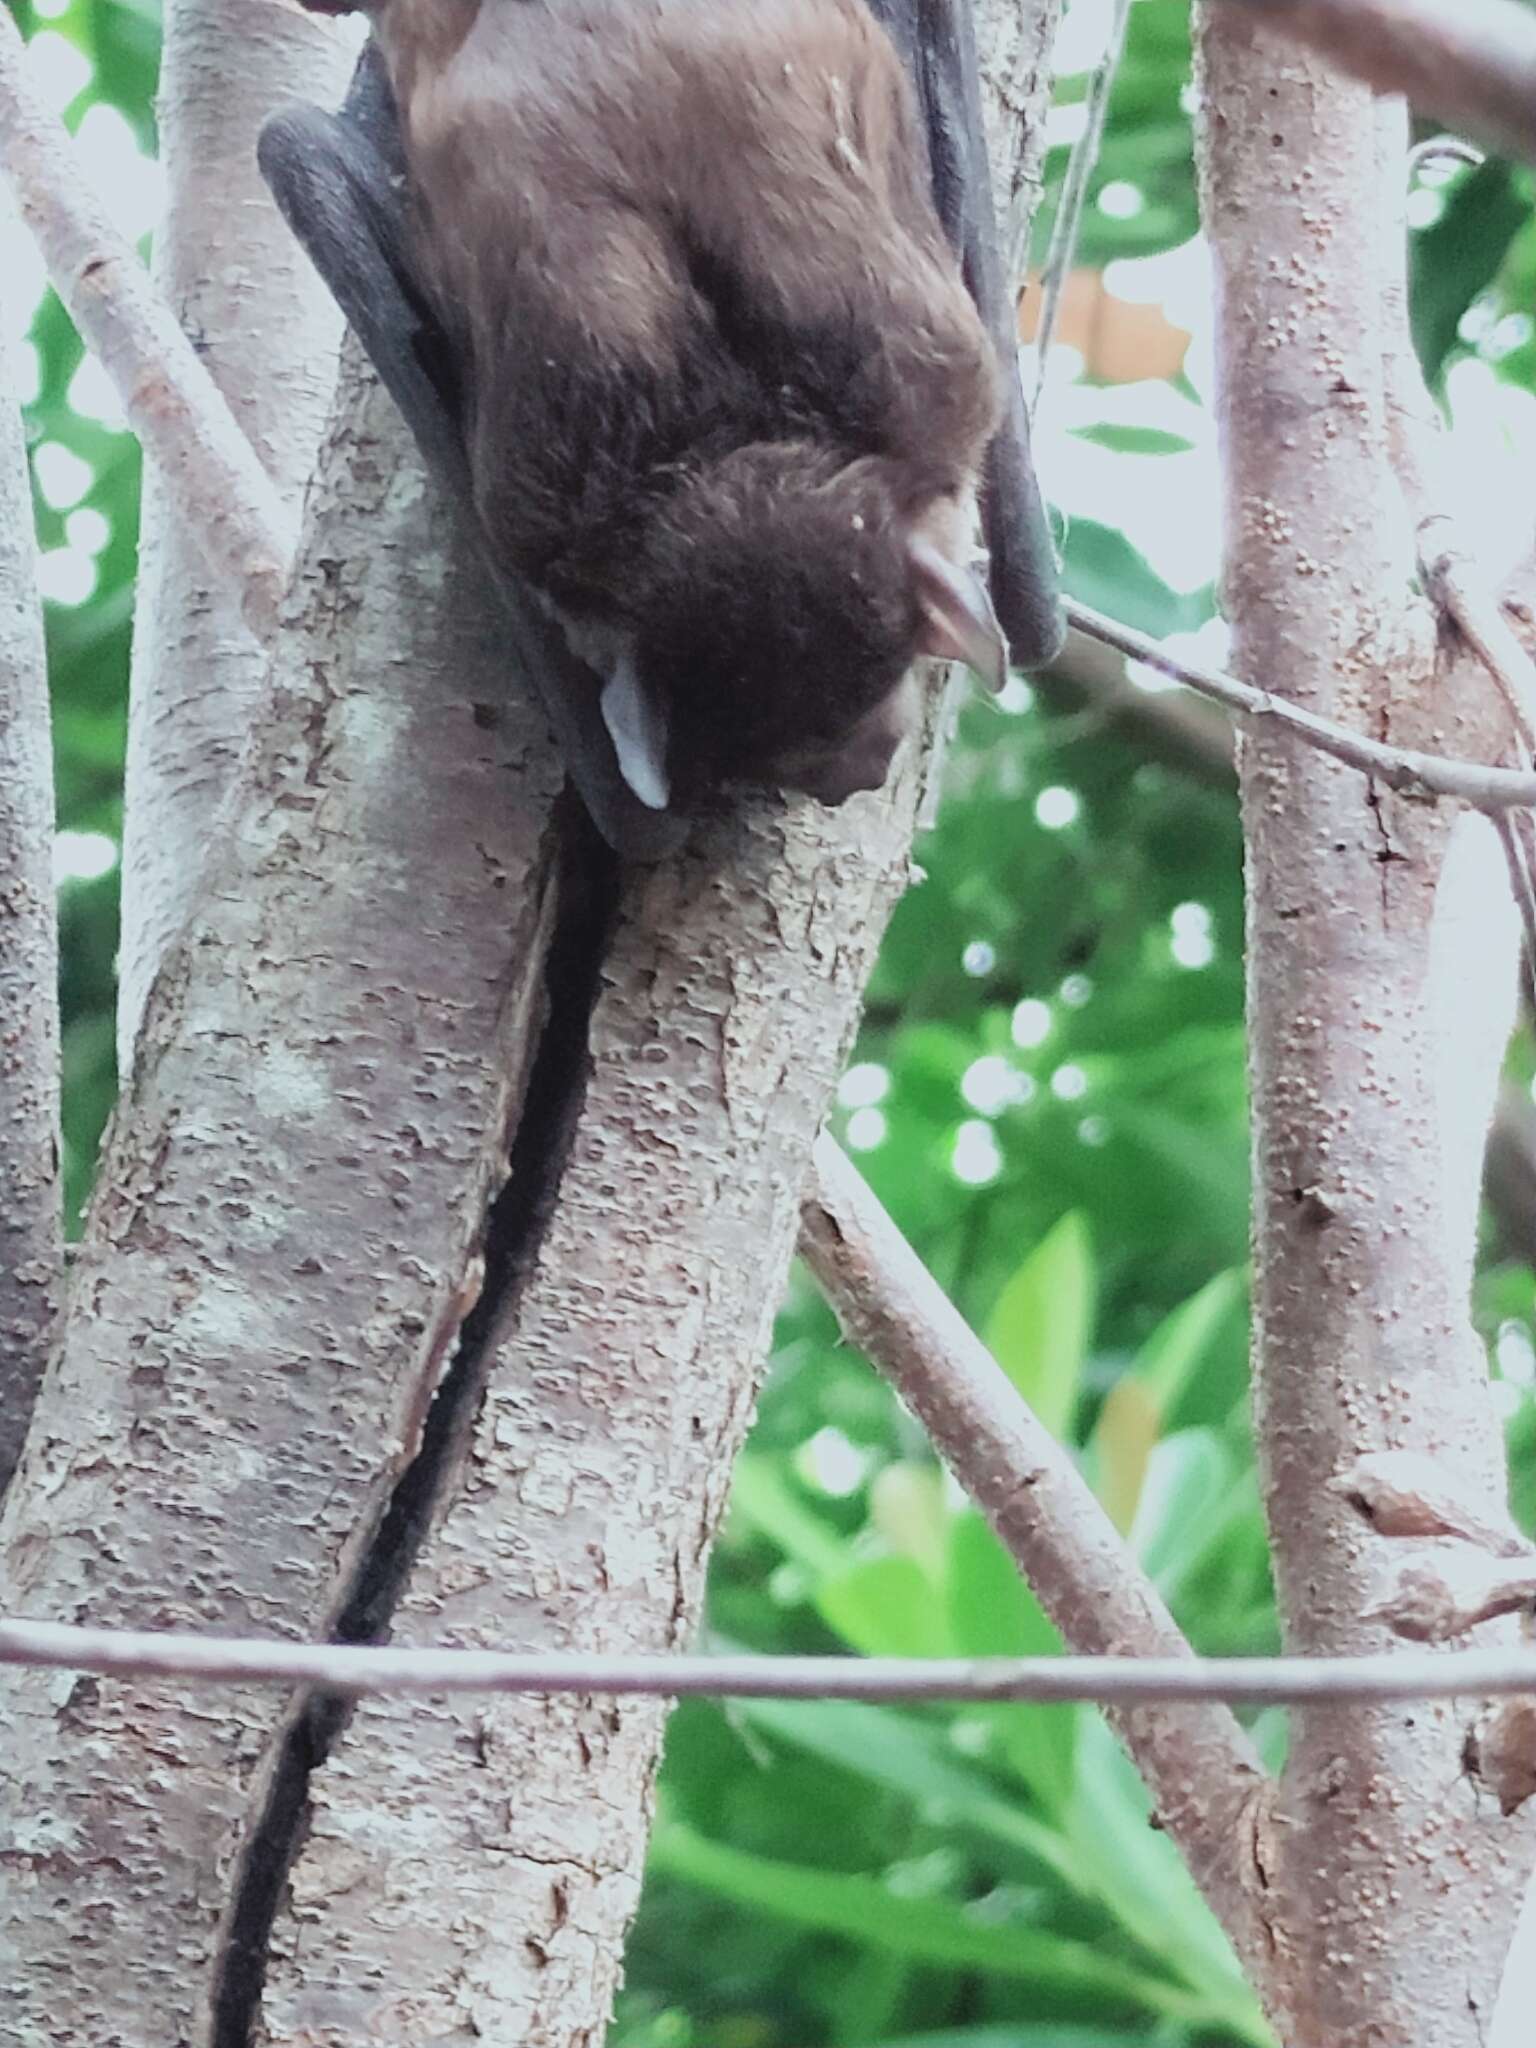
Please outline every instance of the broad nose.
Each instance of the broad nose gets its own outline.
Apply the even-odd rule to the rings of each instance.
[[[886,781],[894,755],[910,724],[917,700],[908,678],[901,685],[861,717],[838,744],[788,752],[779,758],[775,779],[788,789],[804,793],[834,808],[859,791],[879,789]]]
[[[782,778],[784,787],[804,793],[833,808],[857,792],[880,788],[885,783],[900,735],[888,732],[862,736],[826,754],[805,756],[784,768]]]

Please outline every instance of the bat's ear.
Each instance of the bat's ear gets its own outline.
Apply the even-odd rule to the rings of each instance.
[[[952,562],[935,544],[916,532],[908,540],[908,562],[923,621],[919,651],[937,658],[964,662],[994,693],[1003,690],[1008,676],[1008,648],[985,586],[973,573]]]
[[[666,764],[669,737],[663,708],[641,682],[631,653],[621,656],[609,681],[604,685],[600,701],[602,716],[613,745],[622,778],[635,797],[650,810],[661,811],[669,807],[670,793]]]

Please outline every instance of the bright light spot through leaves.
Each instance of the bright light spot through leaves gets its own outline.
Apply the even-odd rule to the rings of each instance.
[[[74,880],[96,880],[111,871],[118,859],[118,849],[115,841],[103,833],[63,830],[55,835],[53,851],[53,874],[55,886]]]

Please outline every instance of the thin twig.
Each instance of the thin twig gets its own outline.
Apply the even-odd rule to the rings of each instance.
[[[1495,148],[1536,159],[1536,15],[1514,0],[1224,0],[1227,5],[1241,5],[1275,29],[1305,43],[1382,95],[1401,95],[1456,128],[1479,135]]]
[[[1286,727],[1318,749],[1402,794],[1451,797],[1488,812],[1536,804],[1536,774],[1472,763],[1380,743],[1350,731],[1267,690],[1250,686],[1227,674],[1169,654],[1150,638],[1069,598],[1065,607],[1070,625],[1183,684],[1240,716],[1265,719]]]
[[[1536,1616],[1536,1573],[1528,1562],[1522,1567],[1461,1551],[1426,1555],[1403,1567],[1388,1592],[1368,1610],[1371,1616],[1383,1620],[1399,1637],[1419,1643],[1442,1643],[1465,1635],[1480,1624],[1508,1615]]]
[[[1071,153],[1058,204],[1050,245],[1043,269],[1040,309],[1036,338],[1037,374],[1031,410],[1038,408],[1066,283],[1075,257],[1089,185],[1098,160],[1113,83],[1125,44],[1131,0],[1117,0],[1103,52],[1092,74],[1086,95],[1084,128]]]
[[[1410,181],[1432,166],[1445,165],[1476,168],[1486,160],[1485,153],[1461,138],[1449,133],[1426,138],[1409,149],[1407,162]]]
[[[110,376],[137,437],[159,467],[213,570],[238,590],[246,624],[261,639],[272,634],[296,538],[275,489],[188,339],[82,175],[65,129],[34,87],[18,26],[8,11],[0,15],[0,165],[44,257],[51,278],[75,324]]]
[[[1433,600],[1452,619],[1501,692],[1528,741],[1536,745],[1536,664],[1515,635],[1495,594],[1480,577],[1474,554],[1461,539],[1453,516],[1443,509],[1420,518],[1418,544],[1422,572]]]
[[[478,1650],[311,1644],[145,1631],[122,1631],[26,1621],[0,1621],[0,1665],[70,1670],[105,1677],[313,1686],[344,1695],[500,1693],[811,1699],[1145,1703],[1230,1701],[1250,1705],[1536,1694],[1536,1649],[1326,1658],[1223,1659],[1106,1657],[922,1659],[813,1656],[520,1654]]]
[[[802,1209],[801,1250],[847,1337],[891,1381],[1026,1577],[1045,1611],[1072,1651],[1173,1661],[1193,1657],[1180,1631],[1067,1452],[1040,1422],[905,1240],[840,1148],[825,1134],[815,1148],[811,1186]],[[1116,1727],[1151,1790],[1161,1819],[1236,1947],[1261,1983],[1269,1969],[1264,1935],[1243,1878],[1245,1837],[1265,1781],[1251,1744],[1227,1708],[1214,1705],[1150,1708],[1130,1704],[1128,1694]]]

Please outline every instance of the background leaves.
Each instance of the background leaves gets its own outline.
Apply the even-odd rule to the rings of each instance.
[[[1129,743],[1109,719],[1014,681],[1001,708],[967,703],[948,760],[946,802],[884,950],[837,1116],[837,1130],[962,1310],[1068,1442],[1194,1642],[1212,1652],[1271,1648],[1274,1624],[1246,1404],[1247,1137],[1243,1099],[1241,841],[1233,794]],[[689,1704],[674,1716],[661,1789],[662,1818],[617,2020],[622,2048],[1094,2048],[1262,2041],[1264,2032],[1223,1944],[1098,1717],[1066,1706],[887,1710],[843,1704]],[[1075,593],[1156,635],[1193,635],[1217,659],[1215,457],[1206,405],[1210,335],[1190,159],[1188,22],[1184,0],[1137,0],[1036,438]],[[1056,1637],[985,1526],[936,1469],[919,1432],[797,1276],[712,1573],[709,1624],[717,1640],[765,1651],[1051,1654]],[[137,455],[14,226],[0,220],[3,319],[22,351],[48,609],[57,756],[69,1197],[81,1201],[111,1094],[115,869],[139,473]],[[1527,171],[1493,164],[1425,174],[1411,193],[1415,338],[1426,370],[1480,450],[1480,496],[1499,508],[1497,474],[1536,475],[1536,236]],[[127,208],[151,214],[156,11],[150,0],[22,0],[87,161]],[[1477,1301],[1509,1423],[1516,1512],[1536,1522],[1531,1274],[1507,1244],[1481,1274]],[[1071,68],[1059,88],[1036,251],[1043,249],[1085,83]],[[1062,39],[1068,67],[1091,63],[1106,9],[1076,0]],[[1284,1726],[1271,1715],[1255,1731],[1273,1755]]]

